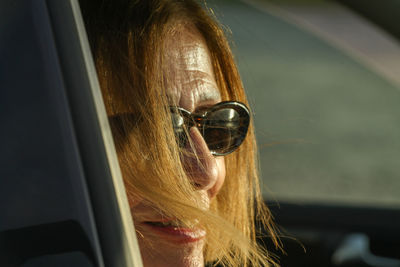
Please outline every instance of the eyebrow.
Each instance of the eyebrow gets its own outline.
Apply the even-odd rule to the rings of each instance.
[[[201,102],[203,102],[211,100],[218,100],[218,102],[221,98],[221,96],[218,88],[214,88],[216,89],[209,89],[205,91],[201,91],[198,98],[198,103]]]
[[[187,86],[192,87],[194,86],[200,88],[195,92],[197,93],[195,98],[194,99],[195,103],[193,104],[199,104],[202,102],[206,102],[211,100],[215,100],[218,101],[221,99],[221,95],[218,86],[209,78],[211,77],[206,77],[206,79],[202,78],[195,79],[188,82],[183,85],[182,88],[187,87]]]

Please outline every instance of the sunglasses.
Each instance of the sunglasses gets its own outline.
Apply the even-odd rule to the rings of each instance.
[[[250,120],[249,109],[242,103],[234,101],[225,101],[206,108],[194,113],[192,113],[182,108],[174,106],[170,107],[174,131],[178,143],[180,147],[186,147],[189,141],[188,134],[190,128],[194,126],[198,128],[208,147],[212,154],[216,156],[223,156],[231,153],[239,147],[245,138],[247,133]]]

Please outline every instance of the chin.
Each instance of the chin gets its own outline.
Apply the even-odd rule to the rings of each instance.
[[[194,242],[182,243],[171,242],[165,241],[156,237],[145,237],[145,235],[141,236],[141,233],[138,233],[138,239],[144,267],[203,267],[204,265],[203,251],[204,243],[204,239],[198,240]]]

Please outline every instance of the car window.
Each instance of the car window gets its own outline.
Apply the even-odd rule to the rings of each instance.
[[[142,266],[139,249],[124,187],[98,83],[77,0],[34,1],[14,0],[0,1],[0,86],[0,118],[2,129],[0,136],[0,211],[0,266],[131,266]]]
[[[398,42],[376,26],[336,2],[313,1],[214,1],[210,6],[230,32],[236,58],[253,110],[260,156],[260,162],[264,197],[269,200],[282,202],[338,204],[352,206],[374,206],[396,208],[400,206],[399,188],[400,128],[399,123],[400,103],[400,47]]]

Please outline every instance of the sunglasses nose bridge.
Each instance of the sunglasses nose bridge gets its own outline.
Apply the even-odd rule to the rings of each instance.
[[[193,119],[194,125],[192,126],[196,126],[200,131],[204,123],[205,118],[200,116],[194,116]]]

